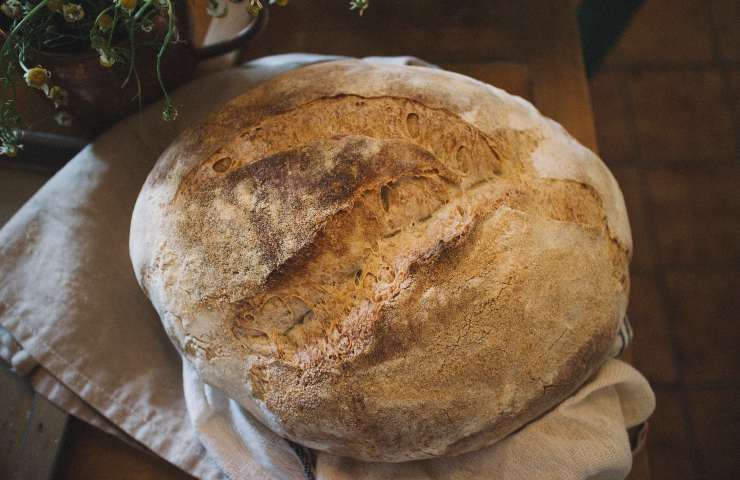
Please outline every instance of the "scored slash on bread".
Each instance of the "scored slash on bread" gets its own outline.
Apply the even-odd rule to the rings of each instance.
[[[463,76],[429,68],[385,65],[366,61],[327,62],[295,70],[257,86],[182,135],[161,157],[141,191],[132,220],[130,251],[137,278],[157,310],[173,342],[207,382],[223,390],[278,434],[309,447],[369,461],[404,461],[466,452],[494,443],[550,409],[581,385],[604,362],[626,307],[631,236],[621,192],[602,161],[522,99]]]

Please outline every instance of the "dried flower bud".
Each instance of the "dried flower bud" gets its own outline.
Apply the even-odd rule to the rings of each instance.
[[[25,72],[24,77],[27,85],[34,88],[46,91],[48,90],[48,82],[51,77],[51,72],[41,66],[38,66],[31,68]]]
[[[116,61],[115,56],[110,50],[106,49],[98,49],[99,57],[99,61],[100,65],[106,68],[110,68],[114,65]]]
[[[83,19],[85,15],[85,11],[81,5],[73,3],[67,3],[63,5],[62,10],[63,16],[65,21],[69,23],[74,23],[79,21]]]
[[[58,13],[62,12],[64,3],[64,0],[49,0],[47,4],[47,8],[53,12]]]
[[[0,7],[0,11],[5,15],[10,18],[14,19],[18,19],[22,17],[22,6],[20,0],[6,0]]]
[[[258,16],[263,7],[263,6],[260,0],[249,0],[249,5],[247,6],[247,10],[250,15],[254,17]]]
[[[107,14],[103,14],[98,18],[97,22],[97,26],[101,31],[105,32],[109,31],[112,27],[113,23],[113,19],[111,15]]]
[[[358,10],[359,15],[362,16],[367,8],[369,7],[369,0],[350,0],[350,10]]]
[[[217,18],[222,18],[227,14],[228,10],[225,0],[209,0],[207,10],[208,15]]]
[[[169,4],[167,0],[154,0],[154,6],[158,9],[164,13],[169,9]]]
[[[73,121],[73,117],[69,113],[65,111],[59,111],[54,114],[54,119],[57,124],[61,126],[67,127],[71,126]]]
[[[118,0],[118,4],[123,8],[129,11],[130,12],[137,8],[138,2],[138,0]]]
[[[0,155],[4,155],[8,157],[17,157],[18,151],[23,146],[12,144],[3,144],[0,148]]]
[[[178,112],[175,106],[168,100],[166,103],[162,113],[162,117],[164,121],[169,122],[173,121],[178,117]]]
[[[150,19],[146,19],[142,21],[141,20],[140,27],[141,31],[148,33],[152,32],[154,27],[154,22]]]
[[[53,86],[48,90],[47,96],[53,103],[56,109],[57,108],[63,107],[68,105],[68,92],[64,88],[57,86]]]

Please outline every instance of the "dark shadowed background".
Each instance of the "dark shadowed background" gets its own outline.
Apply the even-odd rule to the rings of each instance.
[[[633,260],[630,312],[636,333],[633,353],[634,364],[648,377],[656,391],[658,403],[649,438],[650,461],[653,479],[705,478],[710,479],[740,479],[740,155],[740,3],[736,0],[648,0],[590,82],[600,153],[618,179],[625,196],[633,230],[635,253]]]

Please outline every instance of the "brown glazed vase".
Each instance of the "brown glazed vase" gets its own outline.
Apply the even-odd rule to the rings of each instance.
[[[91,49],[81,52],[68,53],[56,52],[34,52],[31,63],[41,65],[53,72],[50,85],[57,85],[67,90],[69,98],[68,110],[81,131],[89,135],[96,135],[123,117],[137,110],[140,104],[145,105],[161,98],[162,92],[156,76],[156,57],[159,47],[155,45],[141,45],[136,48],[134,60],[141,88],[140,102],[137,98],[138,86],[133,76],[125,83],[128,73],[128,66],[115,64],[112,68],[101,67],[97,52]],[[162,59],[161,71],[164,83],[169,92],[192,78],[198,62],[240,48],[263,28],[267,18],[267,9],[263,9],[261,15],[256,18],[232,39],[202,48],[194,48],[190,33],[187,8],[184,1],[176,1],[177,26],[180,41],[169,45]],[[155,24],[153,35],[162,38],[167,25]],[[123,39],[118,45],[125,46],[129,39]]]

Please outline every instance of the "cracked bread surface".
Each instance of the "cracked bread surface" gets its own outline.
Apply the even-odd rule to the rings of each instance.
[[[181,136],[160,158],[142,189],[132,219],[130,250],[137,279],[159,313],[170,338],[205,381],[221,389],[278,434],[309,447],[364,460],[396,462],[464,453],[496,442],[559,403],[587,379],[605,359],[627,302],[631,235],[621,192],[601,160],[523,100],[464,76],[422,67],[393,66],[365,61],[339,61],[305,67],[274,78],[242,95]]]

